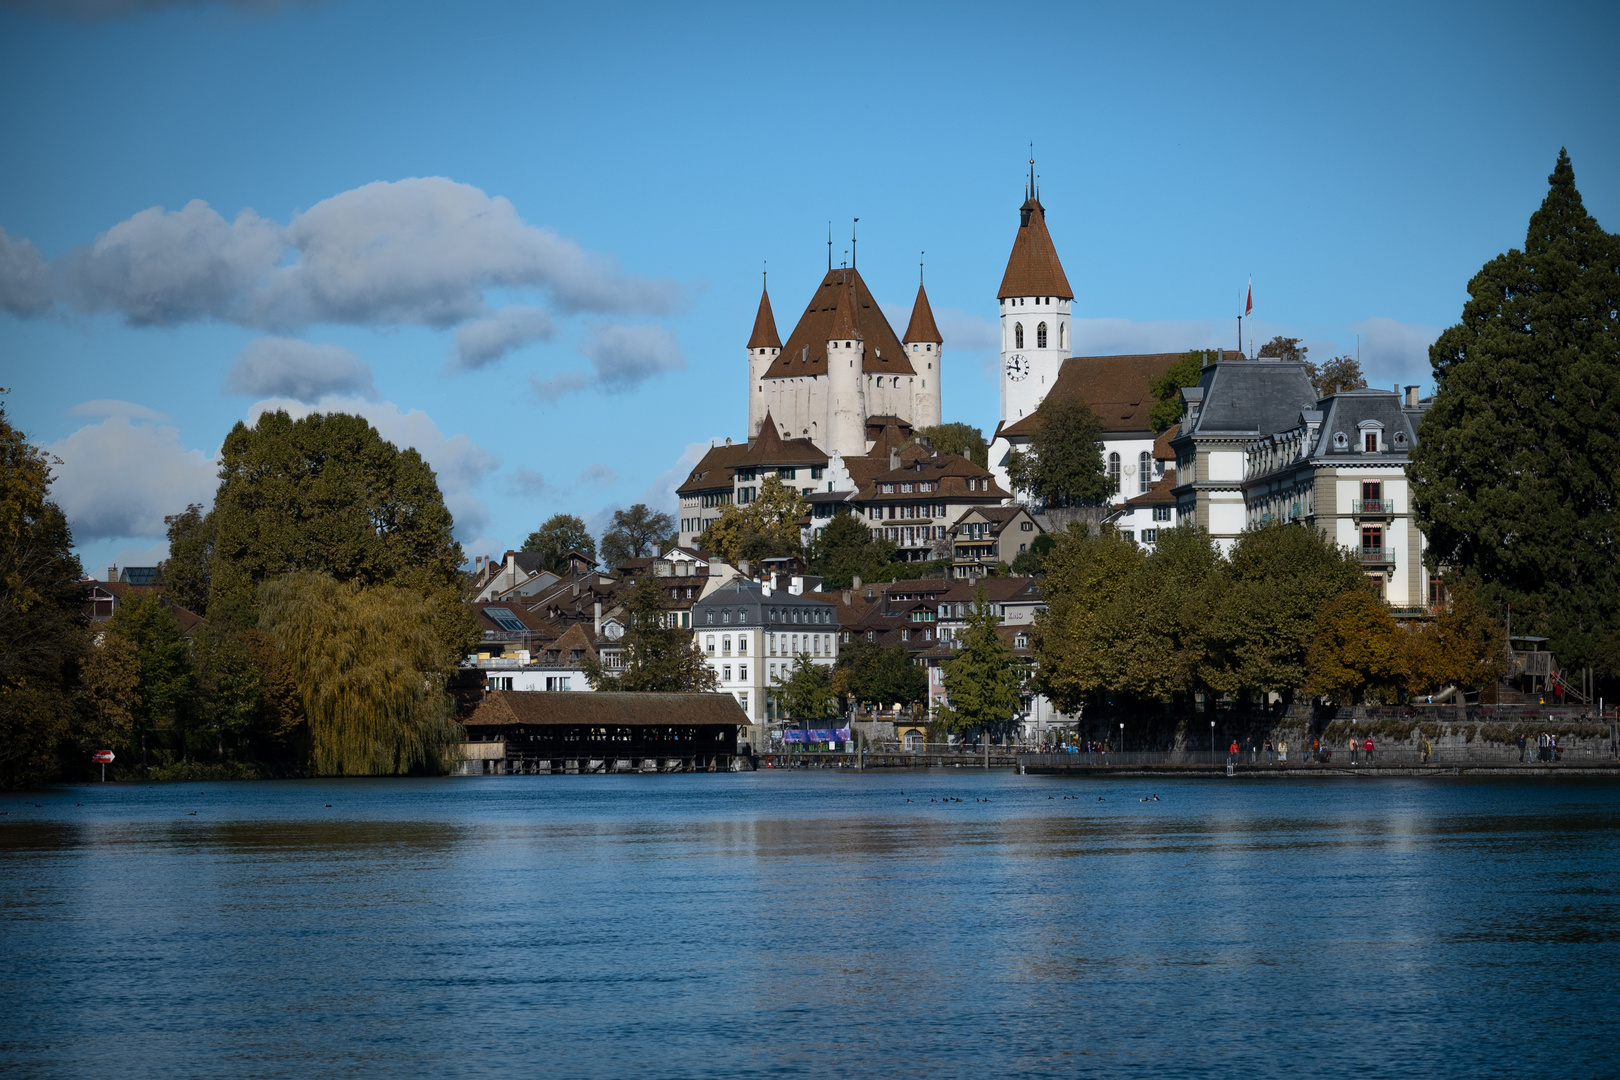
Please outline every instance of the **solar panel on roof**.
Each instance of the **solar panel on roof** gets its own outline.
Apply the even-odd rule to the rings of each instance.
[[[501,628],[509,632],[524,632],[527,628],[509,609],[501,607],[485,608],[485,614]]]

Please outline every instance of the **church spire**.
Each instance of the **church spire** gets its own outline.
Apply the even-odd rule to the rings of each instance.
[[[781,349],[781,343],[777,330],[767,288],[762,285],[762,292],[752,332],[747,345],[748,350],[763,348]]]
[[[1072,301],[1073,294],[1046,226],[1043,207],[1038,198],[1032,158],[1026,200],[1020,208],[1020,224],[997,298],[1044,296]]]

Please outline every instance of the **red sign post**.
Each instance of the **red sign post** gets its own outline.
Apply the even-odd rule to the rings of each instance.
[[[92,760],[101,765],[102,777],[102,782],[105,783],[105,765],[115,760],[115,754],[109,750],[102,750],[93,753]]]

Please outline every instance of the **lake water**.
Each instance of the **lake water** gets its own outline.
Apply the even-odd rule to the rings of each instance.
[[[930,773],[547,777],[75,787],[0,799],[0,1072],[32,1077],[771,1076],[1594,1076],[1619,1073],[1620,785],[1599,781],[1092,779],[1026,777],[966,770]]]

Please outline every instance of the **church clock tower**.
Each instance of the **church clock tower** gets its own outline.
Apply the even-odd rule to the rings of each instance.
[[[1020,222],[998,296],[1001,328],[1000,431],[1033,414],[1056,381],[1062,362],[1071,355],[1070,323],[1073,294],[1047,228],[1031,162],[1031,173],[1020,212]],[[1005,458],[1010,446],[998,436],[991,445],[990,465],[1002,485],[1007,486]]]

